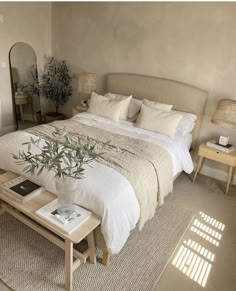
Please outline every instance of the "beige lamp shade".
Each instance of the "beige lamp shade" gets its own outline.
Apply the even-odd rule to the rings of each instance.
[[[80,75],[79,73],[78,90],[79,93],[90,94],[95,91],[96,87],[96,74],[92,73],[81,73]]]
[[[212,122],[219,125],[223,127],[230,128],[236,128],[236,100],[224,99],[223,99],[218,102],[217,107],[212,119]]]

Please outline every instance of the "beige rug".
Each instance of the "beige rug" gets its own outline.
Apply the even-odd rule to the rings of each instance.
[[[167,200],[166,204],[158,210],[155,216],[144,228],[142,232],[134,230],[129,239],[126,245],[120,254],[112,257],[112,262],[109,267],[105,267],[99,263],[96,266],[89,263],[83,265],[74,272],[74,290],[83,291],[102,291],[125,290],[129,291],[134,290],[146,291],[153,290],[160,277],[160,276],[179,241],[192,219],[193,213],[187,210],[179,208],[175,202],[175,196],[171,195]],[[14,290],[21,291],[38,291],[65,290],[64,285],[64,255],[63,251],[5,213],[0,219],[0,279],[7,285]]]

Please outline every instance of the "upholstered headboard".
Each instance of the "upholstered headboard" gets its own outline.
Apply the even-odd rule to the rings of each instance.
[[[193,136],[192,149],[196,146],[205,107],[207,101],[207,97],[208,93],[196,87],[187,84],[172,80],[156,77],[142,75],[119,73],[108,74],[107,81],[107,91],[109,92],[122,94],[127,95],[134,95],[132,96],[138,99],[142,99],[145,98],[162,103],[173,104],[173,109],[186,112],[192,113],[197,115],[197,121],[194,129],[192,135]]]

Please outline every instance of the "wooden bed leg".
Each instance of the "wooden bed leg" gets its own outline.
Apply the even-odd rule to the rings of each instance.
[[[5,211],[1,206],[1,201],[0,203],[0,216],[5,213]]]
[[[104,250],[103,251],[102,264],[106,266],[108,266],[110,263],[110,254],[109,253],[106,249]]]

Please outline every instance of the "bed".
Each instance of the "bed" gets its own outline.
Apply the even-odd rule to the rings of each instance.
[[[128,150],[140,143],[135,160],[135,166],[140,168],[140,175],[135,184],[143,184],[143,188],[139,185],[132,184],[131,180],[137,178],[135,170],[129,170],[130,174],[126,176],[117,167],[113,166],[117,161],[113,165],[94,162],[93,167],[87,169],[86,176],[80,183],[80,190],[77,196],[77,202],[102,217],[101,227],[95,232],[96,243],[103,251],[103,263],[108,264],[109,254],[117,254],[121,250],[128,238],[131,231],[139,224],[140,231],[149,219],[154,215],[156,207],[153,202],[160,205],[164,202],[165,197],[158,194],[166,186],[161,184],[161,177],[163,171],[156,166],[154,172],[148,160],[149,152],[145,159],[139,157],[146,146],[157,147],[162,151],[163,157],[169,156],[172,164],[171,180],[175,179],[181,172],[191,173],[193,166],[189,151],[190,147],[195,148],[207,97],[207,92],[189,85],[171,80],[154,77],[130,74],[107,74],[107,91],[127,95],[131,94],[138,99],[146,98],[151,100],[174,105],[174,109],[196,114],[198,118],[192,135],[174,141],[167,137],[136,128],[132,122],[121,122],[117,123],[95,115],[87,113],[78,114],[68,121],[60,121],[53,125],[61,128],[66,126],[73,135],[76,131],[93,132],[95,138],[102,134],[116,143],[129,141],[132,145]],[[12,153],[17,153],[22,147],[22,143],[29,140],[32,135],[43,133],[50,127],[42,125],[32,130],[11,133],[0,138],[0,168],[22,174],[22,169],[17,166],[11,157]],[[150,171],[150,175],[157,171],[157,193],[147,198],[137,196],[136,190],[144,189],[149,186],[142,177],[146,171]],[[56,192],[55,183],[48,173],[42,173],[35,181],[45,186],[48,191]],[[128,155],[126,159],[131,159],[134,153]],[[170,192],[168,187],[166,192]]]

